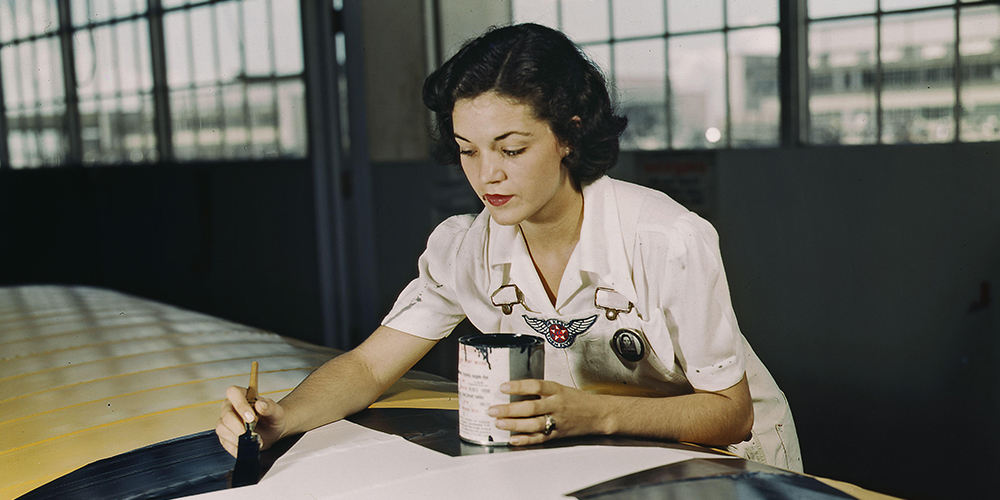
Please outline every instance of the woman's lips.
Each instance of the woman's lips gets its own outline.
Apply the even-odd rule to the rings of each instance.
[[[503,195],[487,194],[483,196],[489,204],[498,207],[504,205],[514,196],[510,195]]]

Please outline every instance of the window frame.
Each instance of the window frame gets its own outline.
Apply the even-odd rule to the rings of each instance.
[[[74,25],[71,4],[78,10],[82,4],[73,0],[53,0],[59,22],[58,28],[50,31],[23,36],[15,32],[12,38],[0,42],[0,50],[49,38],[58,41],[63,81],[63,101],[66,108],[60,136],[64,142],[57,160],[51,163],[48,158],[16,167],[11,163],[10,128],[4,90],[4,81],[0,79],[0,169],[25,169],[70,166],[93,166],[109,164],[100,160],[84,162],[84,148],[80,98],[78,92],[76,51],[73,38],[78,34],[106,27],[113,27],[124,23],[145,21],[148,27],[149,45],[149,68],[141,68],[152,73],[151,87],[134,94],[141,99],[151,98],[153,107],[151,127],[155,142],[155,158],[136,161],[122,160],[124,164],[138,165],[185,161],[269,161],[271,157],[197,157],[178,160],[175,153],[174,134],[175,125],[171,107],[171,99],[175,92],[189,90],[190,86],[195,85],[193,74],[189,84],[172,88],[168,82],[167,67],[167,42],[165,38],[164,17],[170,14],[197,9],[212,9],[215,5],[227,3],[239,4],[245,0],[190,0],[186,3],[164,7],[164,0],[132,0],[133,13],[122,15],[110,15],[99,20],[90,20],[78,26]],[[302,98],[305,99],[307,77],[306,60],[298,73],[281,73],[275,63],[274,44],[270,44],[271,73],[269,77],[246,76],[245,86],[269,82],[272,92],[272,107],[277,108],[279,87],[285,80],[296,79],[302,84]],[[310,156],[309,133],[303,136],[302,159]],[[304,126],[308,128],[310,108],[304,104]],[[220,90],[233,83],[219,80],[214,86]],[[99,93],[93,97],[98,103],[107,96]],[[253,118],[247,116],[248,137]],[[281,135],[276,122],[274,133],[276,138]],[[218,52],[218,35],[216,31],[216,52]],[[268,9],[272,8],[272,2],[267,0]],[[39,4],[32,0],[31,8]],[[300,35],[305,28],[300,23]],[[225,116],[219,116],[219,120],[225,121]],[[305,43],[304,38],[300,36],[300,43]],[[214,10],[209,16],[215,19]]]

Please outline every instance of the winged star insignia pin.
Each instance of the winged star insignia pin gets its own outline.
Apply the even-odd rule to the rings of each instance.
[[[583,335],[596,321],[599,315],[595,315],[585,318],[572,320],[567,323],[557,319],[548,319],[532,318],[523,314],[524,321],[537,332],[545,337],[548,342],[553,346],[560,349],[570,347],[578,335]]]

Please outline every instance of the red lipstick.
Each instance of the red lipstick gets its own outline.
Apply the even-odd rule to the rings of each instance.
[[[511,195],[503,195],[487,194],[483,196],[487,202],[491,205],[499,207],[507,203],[513,196]]]

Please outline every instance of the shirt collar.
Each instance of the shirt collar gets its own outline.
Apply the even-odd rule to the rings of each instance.
[[[636,303],[636,294],[631,274],[631,265],[627,256],[634,238],[625,243],[622,232],[614,183],[609,177],[602,177],[584,188],[584,218],[578,247],[580,271],[592,273],[592,280],[599,287],[610,288],[627,297],[632,303]]]
[[[631,277],[631,266],[627,259],[626,247],[622,234],[613,181],[605,176],[583,187],[584,215],[579,242],[575,251],[577,258],[571,260],[564,274],[584,272],[591,274],[590,282],[599,287],[610,288],[624,295],[632,302],[636,303],[636,293]],[[525,273],[536,273],[518,226],[502,226],[490,218],[487,252],[491,278],[491,292],[500,286],[513,282],[523,289],[527,284]],[[579,266],[575,269],[571,269],[574,260]]]

